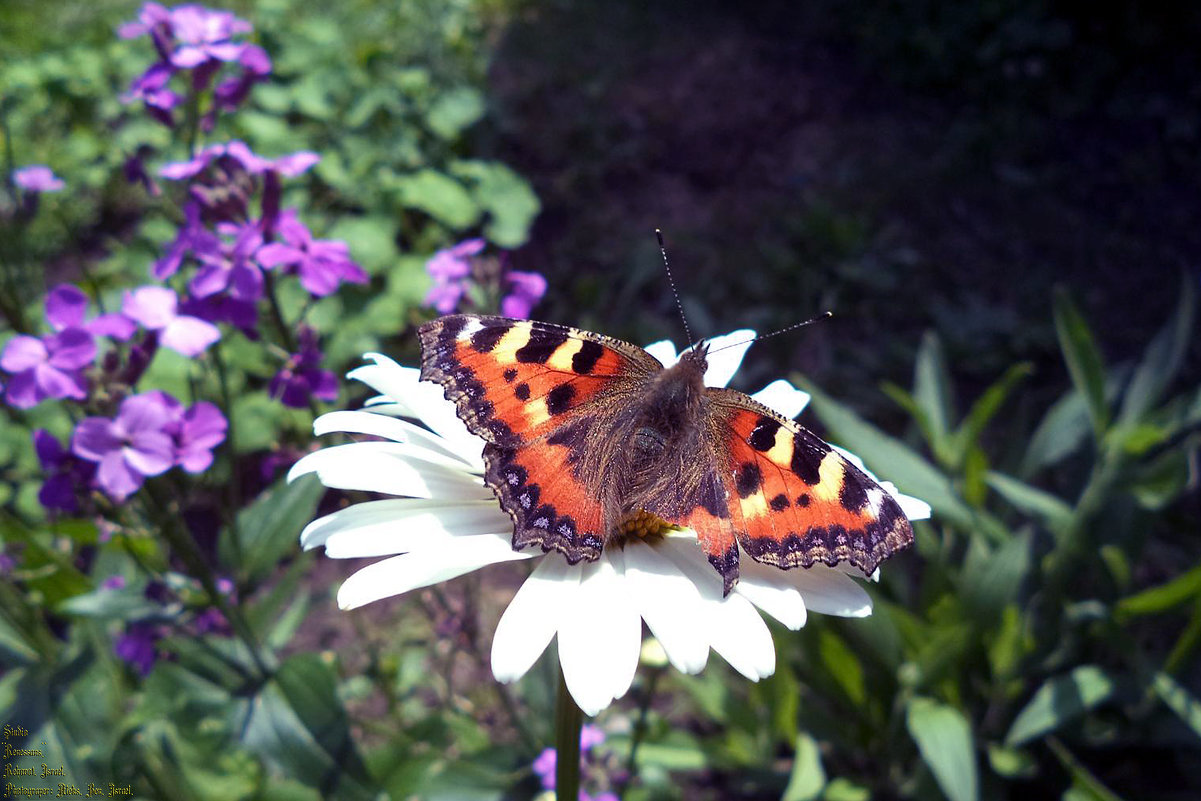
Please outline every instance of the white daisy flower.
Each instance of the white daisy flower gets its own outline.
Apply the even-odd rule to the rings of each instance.
[[[774,673],[776,651],[762,612],[795,631],[803,626],[809,612],[860,618],[871,613],[871,598],[851,576],[864,577],[850,566],[783,570],[743,558],[737,585],[723,598],[723,582],[689,532],[673,532],[653,542],[632,539],[622,548],[605,549],[598,561],[569,565],[559,553],[512,549],[513,524],[484,482],[483,441],[468,431],[438,385],[419,381],[419,369],[401,366],[381,354],[367,354],[370,363],[348,374],[379,392],[362,411],[334,411],[315,420],[316,435],[335,432],[370,435],[379,439],[329,447],[305,456],[291,469],[289,480],[314,472],[327,487],[376,492],[395,497],[360,503],[311,522],[300,535],[304,549],[322,546],[334,558],[386,557],[350,575],[338,592],[339,607],[348,609],[448,580],[494,563],[532,559],[538,562],[502,615],[494,635],[491,658],[495,678],[506,683],[525,675],[556,636],[563,679],[580,709],[593,716],[629,690],[640,657],[643,621],[660,643],[670,663],[684,673],[700,672],[712,650],[753,682]],[[712,340],[705,384],[725,387],[738,368],[755,332],[742,329]],[[810,398],[781,379],[752,396],[789,418],[798,414]],[[668,367],[679,358],[671,342],[658,342],[646,349]],[[899,495],[886,483],[913,520],[922,502]]]

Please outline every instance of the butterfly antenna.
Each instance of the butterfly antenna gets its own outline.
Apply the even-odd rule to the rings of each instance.
[[[656,228],[655,231],[667,276],[688,340],[690,348],[694,344],[684,312],[680,297],[673,280],[666,251],[663,237],[660,229]]]
[[[770,333],[755,337],[751,339],[729,344],[710,352],[715,353],[727,349],[740,346],[759,341],[792,331],[810,324],[832,318],[833,314],[831,311],[827,311],[822,314],[808,320],[794,324]]]

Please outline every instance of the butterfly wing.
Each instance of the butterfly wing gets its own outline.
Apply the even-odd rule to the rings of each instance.
[[[662,365],[642,349],[621,341],[582,330],[533,321],[470,315],[450,315],[428,322],[418,331],[422,347],[421,378],[439,382],[471,432],[484,438],[485,478],[514,522],[514,548],[536,545],[563,553],[570,562],[598,558],[613,521],[598,487],[587,485],[586,478],[594,472],[580,469],[584,455],[616,446],[599,425],[613,418],[612,409],[630,400]]]
[[[845,561],[868,574],[893,553],[911,545],[914,537],[907,517],[890,494],[816,435],[737,391],[714,388],[707,392],[709,424],[723,432],[724,451],[716,457],[724,475],[729,517],[741,550],[756,560],[783,568],[808,567],[819,562],[832,566]]]

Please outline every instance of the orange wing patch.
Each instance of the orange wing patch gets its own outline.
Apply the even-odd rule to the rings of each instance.
[[[812,433],[738,393],[720,393],[731,434],[727,448],[728,495],[732,518],[741,517],[738,538],[741,548],[754,559],[783,568],[812,565],[821,562],[832,566],[845,561],[870,574],[889,555],[912,544],[912,528],[898,504],[884,489]]]
[[[602,398],[606,390],[662,368],[651,356],[627,344],[589,332],[540,322],[470,315],[451,315],[426,323],[419,331],[422,347],[421,377],[439,382],[470,431],[485,439],[486,480],[514,522],[514,548],[534,545],[562,552],[571,563],[599,558],[606,535],[601,504],[595,489],[582,484],[572,458],[582,447],[592,405]]]
[[[425,324],[419,332],[422,344],[422,378],[440,382],[470,430],[490,442],[511,446],[545,437],[564,424],[572,412],[588,404],[614,379],[648,372],[659,367],[638,357],[623,343],[576,329],[523,320],[454,314]]]

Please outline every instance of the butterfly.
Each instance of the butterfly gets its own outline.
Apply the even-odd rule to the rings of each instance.
[[[676,364],[667,368],[643,348],[600,334],[548,323],[460,313],[439,318],[420,326],[421,378],[439,383],[469,430],[484,439],[485,480],[514,522],[513,547],[559,551],[571,563],[597,560],[605,546],[658,529],[660,524],[691,529],[729,594],[739,578],[740,553],[780,569],[846,562],[870,575],[881,561],[914,541],[909,521],[890,494],[816,435],[739,391],[703,385],[709,348],[703,343],[684,353]]]

